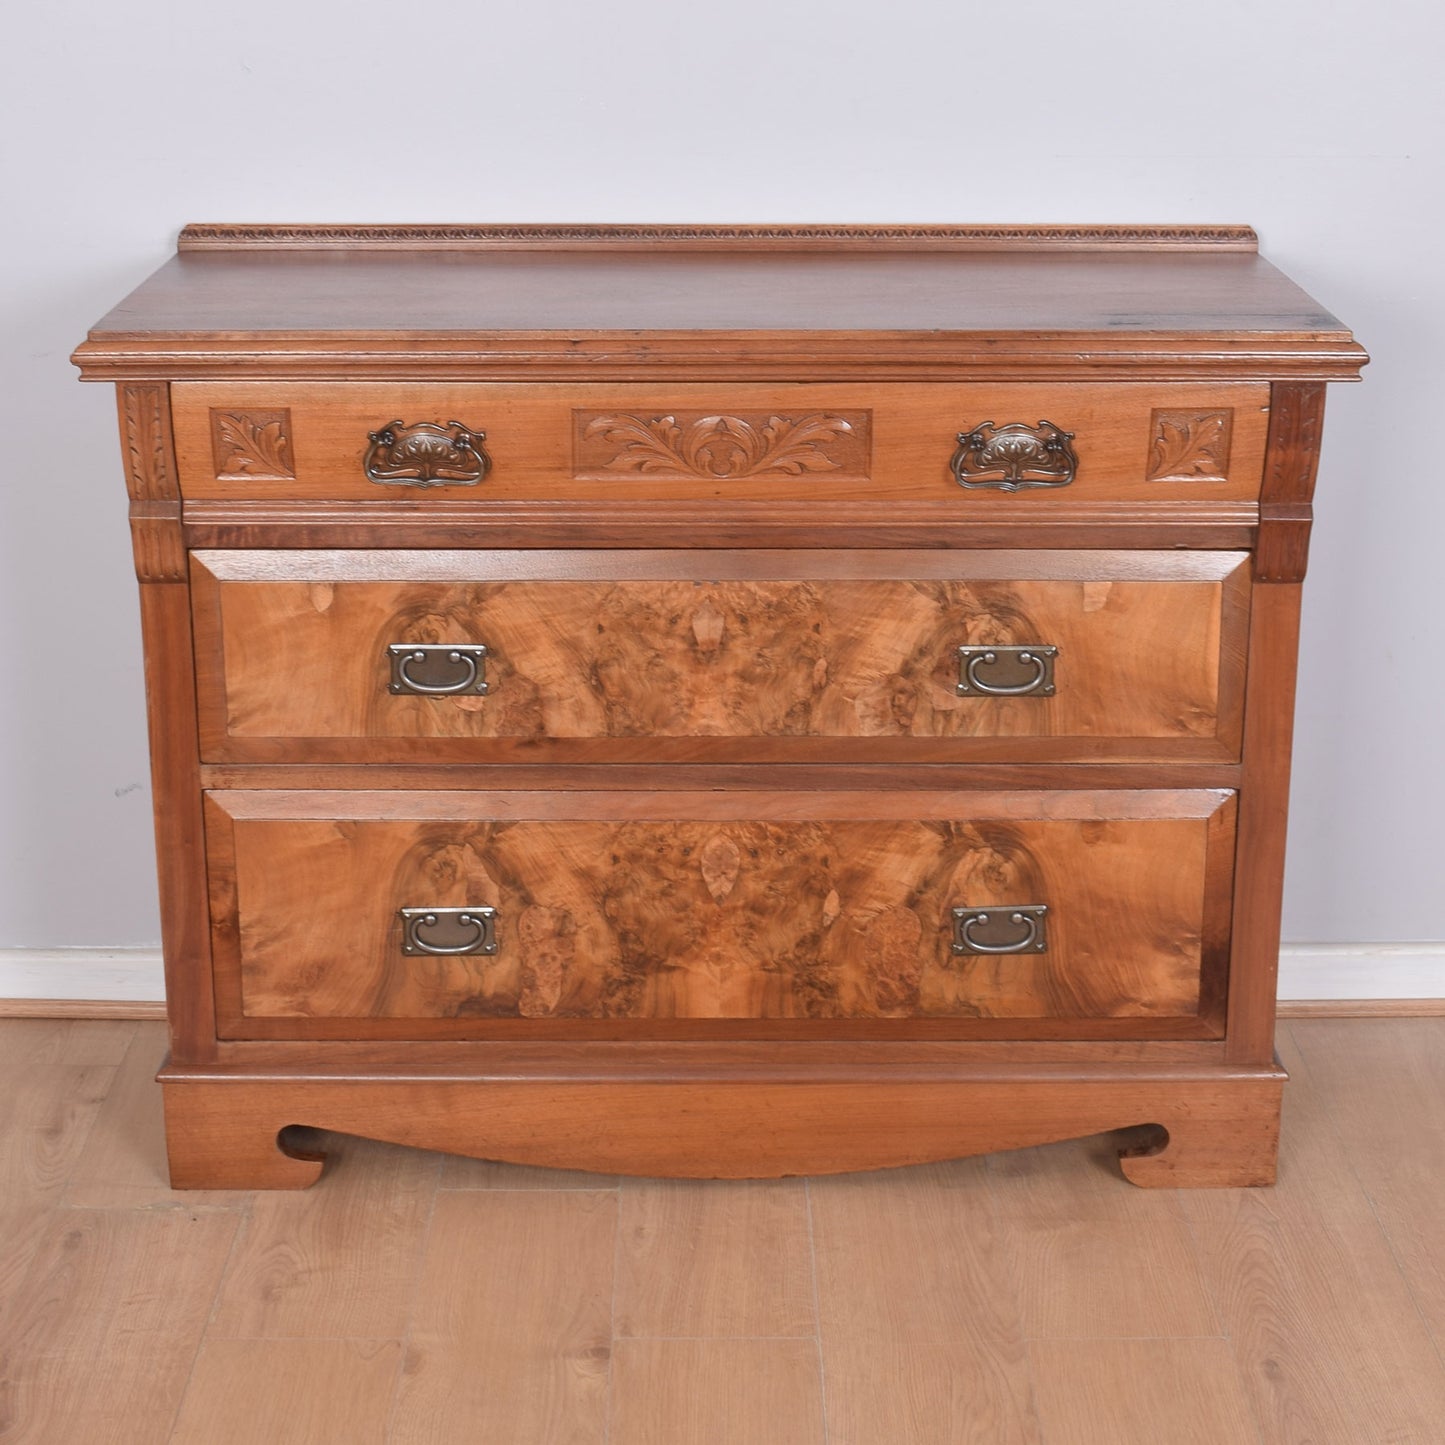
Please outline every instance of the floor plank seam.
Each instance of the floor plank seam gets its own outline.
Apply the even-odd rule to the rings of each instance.
[[[623,1241],[624,1178],[618,1177],[614,1186],[615,1194],[613,1263],[609,1305],[609,1348],[603,1424],[603,1445],[610,1445],[615,1404],[614,1391],[617,1369],[616,1352],[620,1337],[617,1332],[617,1292]]]
[[[820,1292],[815,1233],[815,1224],[811,1193],[811,1179],[803,1177],[804,1199],[807,1217],[810,1267],[814,1315],[814,1335],[819,1381],[822,1422],[821,1438],[824,1445],[830,1445],[831,1438],[828,1408],[827,1373],[822,1341]]]
[[[427,1253],[429,1248],[437,1206],[441,1194],[440,1181],[446,1157],[438,1154],[433,1162],[433,1188],[425,1225],[420,1232],[414,1265],[414,1273],[405,1325],[400,1341],[396,1370],[392,1384],[392,1392],[382,1439],[382,1445],[392,1445],[397,1427],[402,1390],[402,1382],[406,1371]]]
[[[220,1301],[241,1241],[251,1224],[250,1206],[255,1194],[248,1194],[245,1206],[239,1211],[240,1217],[236,1220],[226,1257],[218,1273],[205,1323],[198,1333],[184,1387],[178,1393],[175,1408],[165,1438],[167,1442],[173,1441],[194,1380],[199,1357],[209,1338],[210,1330],[220,1307]]]
[[[740,1342],[792,1343],[817,1339],[817,1333],[807,1334],[762,1335],[758,1334],[713,1334],[691,1335],[630,1334],[614,1335],[615,1339],[625,1342],[663,1342],[667,1343]]]
[[[1039,1408],[1037,1388],[1031,1346],[1023,1327],[1022,1303],[1015,1272],[1016,1265],[1009,1250],[1008,1276],[1013,1308],[1013,1315],[1018,1327],[1018,1339],[1015,1343],[1021,1348],[1028,1386],[1028,1402],[1040,1445],[1049,1445],[1043,1415]],[[990,1220],[1001,1236],[1005,1223],[996,1171],[998,1166],[994,1158],[984,1157],[980,1164]]]
[[[578,1188],[558,1186],[550,1187],[503,1186],[451,1186],[438,1184],[437,1193],[460,1194],[560,1194],[568,1196],[607,1193],[619,1194],[619,1185],[601,1185]]]

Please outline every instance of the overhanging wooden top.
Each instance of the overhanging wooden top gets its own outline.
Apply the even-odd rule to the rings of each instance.
[[[1248,227],[974,227],[192,226],[183,231],[178,254],[99,323],[73,357],[87,379],[181,379],[243,372],[247,377],[408,376],[491,379],[635,376],[966,379],[1157,378],[1354,379],[1367,357],[1340,322],[1258,255]]]

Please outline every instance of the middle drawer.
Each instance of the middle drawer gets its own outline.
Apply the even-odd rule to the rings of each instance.
[[[1248,556],[1236,553],[994,551],[708,551],[211,551],[192,554],[202,757],[216,762],[693,762],[1228,760],[1238,757],[1249,597]]]

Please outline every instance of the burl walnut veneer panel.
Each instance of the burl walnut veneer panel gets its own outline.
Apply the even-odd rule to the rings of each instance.
[[[662,1037],[683,1020],[791,1020],[796,1036],[840,1036],[829,1020],[925,1020],[1011,1020],[1015,1036],[1029,1036],[1029,1020],[1053,1022],[1044,1032],[1068,1035],[1068,1020],[1108,1020],[1115,1034],[1173,1037],[1216,1033],[1234,813],[1232,794],[675,794],[646,804],[626,794],[209,794],[207,809],[218,971],[231,1036],[265,1037],[284,1019],[291,1036],[395,1037],[386,1020],[448,1020],[450,1036],[496,1035],[487,1020],[532,1019],[534,1032],[563,1037],[582,1020],[626,1020]],[[451,957],[404,955],[401,908],[493,907],[497,952]],[[1044,904],[1044,951],[993,956],[954,953],[952,908],[1007,910]]]
[[[572,760],[1098,758],[1215,759],[1237,757],[1248,612],[1248,560],[1235,553],[756,553],[667,551],[586,553],[194,553],[203,751],[208,760],[490,760],[549,755]],[[391,692],[390,645],[485,645],[485,691],[423,696]],[[1049,691],[1016,696],[959,691],[961,646],[1055,647]],[[1041,663],[983,667],[984,685],[1027,687]]]

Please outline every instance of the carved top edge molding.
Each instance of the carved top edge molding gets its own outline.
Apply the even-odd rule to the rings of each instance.
[[[895,226],[798,225],[698,226],[694,225],[470,224],[387,225],[369,224],[188,224],[181,232],[177,249],[183,252],[261,248],[306,249],[450,250],[645,249],[661,245],[692,250],[826,251],[933,250],[1027,251],[1040,250],[1258,250],[1255,230],[1243,225],[1064,225],[1002,226],[899,225]]]

